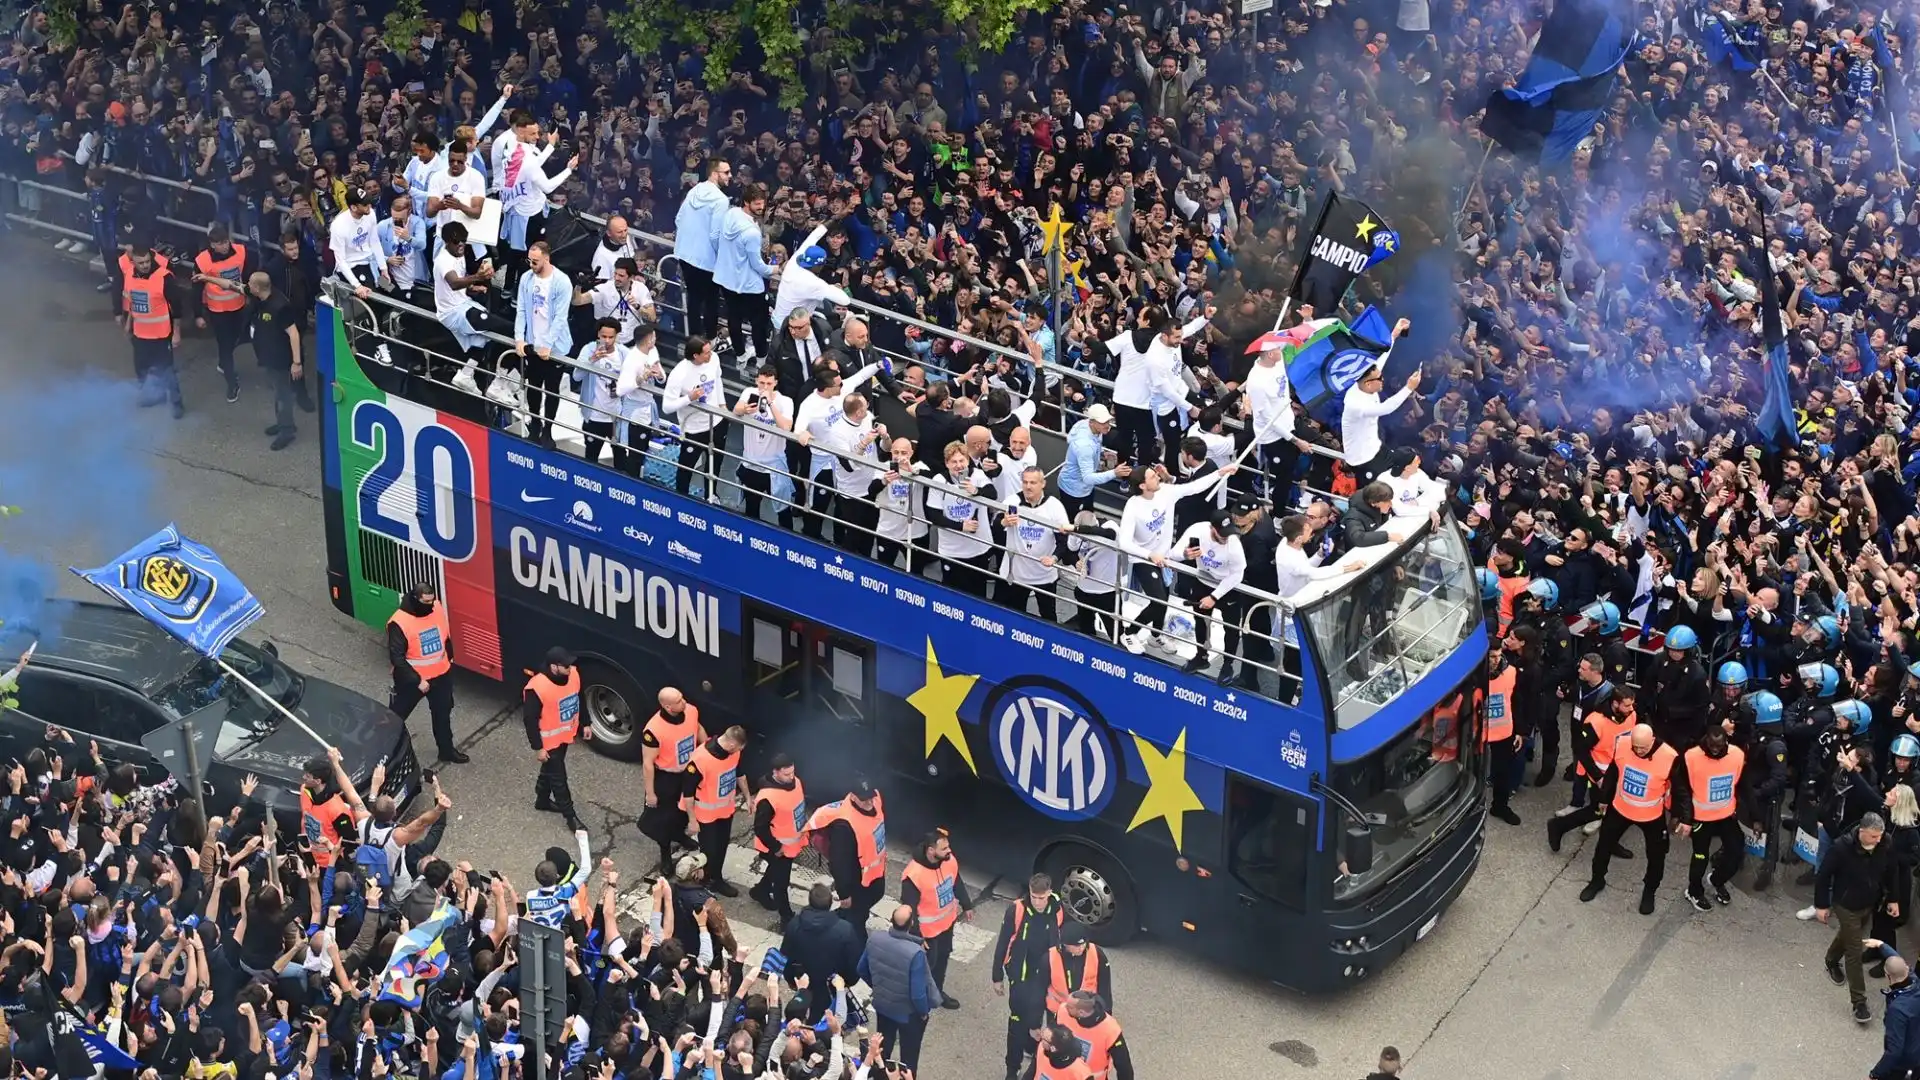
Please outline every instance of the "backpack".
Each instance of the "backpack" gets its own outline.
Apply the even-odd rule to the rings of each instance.
[[[355,855],[355,864],[364,879],[385,889],[390,888],[393,880],[392,871],[384,844],[368,842],[358,845]]]

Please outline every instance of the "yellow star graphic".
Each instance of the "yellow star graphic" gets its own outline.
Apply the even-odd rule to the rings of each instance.
[[[1204,806],[1186,779],[1184,773],[1184,744],[1186,732],[1183,727],[1169,751],[1163,754],[1145,739],[1137,735],[1133,737],[1147,776],[1148,788],[1128,828],[1130,832],[1153,820],[1164,820],[1177,850],[1181,850],[1183,839],[1183,816],[1186,812],[1203,810]]]
[[[1056,202],[1051,205],[1050,216],[1039,224],[1044,236],[1043,254],[1050,254],[1064,243],[1065,237],[1073,226],[1061,218],[1061,205]]]
[[[1089,287],[1083,273],[1086,262],[1084,258],[1070,262],[1067,266],[1065,277],[1067,281],[1078,288],[1085,289]]]
[[[1356,225],[1356,237],[1361,240],[1367,240],[1370,234],[1379,224],[1371,219],[1370,214],[1364,216]]]
[[[925,754],[929,759],[942,738],[952,745],[974,774],[978,775],[958,712],[979,677],[969,674],[947,675],[943,673],[930,637],[926,641],[925,676],[924,685],[907,698],[908,703],[923,714],[925,722]]]
[[[1380,247],[1389,253],[1394,253],[1397,249],[1397,242],[1393,237],[1389,236],[1382,239]]]

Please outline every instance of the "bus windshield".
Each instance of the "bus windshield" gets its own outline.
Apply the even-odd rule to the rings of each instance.
[[[1306,610],[1304,620],[1327,678],[1334,726],[1340,731],[1355,727],[1420,679],[1468,639],[1481,617],[1464,540],[1449,520],[1437,528],[1426,526],[1402,547],[1359,574],[1339,591]]]
[[[1333,891],[1336,900],[1351,900],[1385,883],[1455,821],[1465,804],[1478,801],[1478,778],[1485,772],[1484,747],[1473,727],[1483,675],[1478,672],[1444,699],[1414,727],[1363,759],[1333,766],[1333,788],[1363,813],[1372,833],[1373,860],[1371,866],[1357,873],[1343,863]]]

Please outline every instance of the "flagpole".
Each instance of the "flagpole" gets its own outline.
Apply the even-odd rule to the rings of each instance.
[[[1337,197],[1335,192],[1329,188],[1313,225],[1299,246],[1299,253],[1295,273],[1289,285],[1279,319],[1275,321],[1274,329],[1277,330],[1284,319],[1298,290],[1311,254],[1313,239],[1320,234],[1326,223]]]
[[[247,689],[302,730],[322,747],[328,749],[332,749],[332,744],[322,737],[277,699],[267,693],[247,678],[222,658],[216,656],[211,658],[213,662]]]
[[[1488,144],[1481,163],[1475,172],[1462,202],[1460,209],[1456,214],[1456,222],[1464,215],[1480,183],[1483,172],[1496,142],[1488,138]]]

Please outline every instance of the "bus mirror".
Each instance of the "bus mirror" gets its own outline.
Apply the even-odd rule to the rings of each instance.
[[[1374,855],[1371,829],[1366,824],[1353,823],[1345,826],[1342,849],[1346,872],[1350,875],[1360,875],[1371,871]]]

